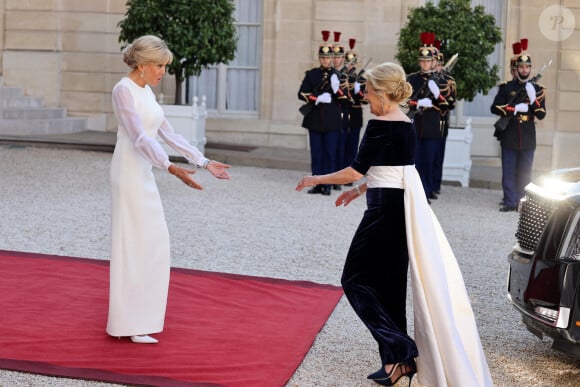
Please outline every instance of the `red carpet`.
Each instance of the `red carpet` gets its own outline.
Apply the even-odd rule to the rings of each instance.
[[[166,386],[284,386],[293,374],[342,295],[340,287],[312,283],[172,268],[165,331],[155,336],[161,341],[156,345],[136,345],[125,339],[110,338],[105,332],[108,303],[108,261],[42,255],[0,250],[0,368],[50,375],[123,383]]]

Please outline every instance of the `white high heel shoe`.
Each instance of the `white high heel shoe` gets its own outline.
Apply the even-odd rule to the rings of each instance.
[[[148,335],[133,335],[135,336],[130,336],[130,340],[134,343],[147,344],[154,344],[158,343],[158,340]]]

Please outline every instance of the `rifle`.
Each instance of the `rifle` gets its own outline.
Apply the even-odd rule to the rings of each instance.
[[[373,58],[371,57],[365,64],[360,71],[356,73],[354,68],[352,68],[350,74],[347,74],[349,78],[349,83],[353,81],[352,85],[349,85],[349,102],[354,104],[354,96],[350,92],[351,87],[354,92],[354,83],[358,82],[360,87],[359,98],[361,97],[362,103],[366,103],[368,102],[363,100],[364,96],[364,92],[366,87],[366,79],[364,79],[363,75],[365,72],[368,65],[369,65]]]
[[[434,71],[433,71],[430,76],[426,83],[425,81],[420,89],[414,92],[409,99],[410,100],[418,100],[421,95],[424,99],[425,98],[430,94],[431,94],[430,89],[428,94],[423,95],[423,94],[426,89],[428,90],[428,84],[429,80],[433,80],[437,82],[439,77],[439,73]],[[408,113],[407,111],[407,116],[411,119],[415,118],[413,117],[420,111],[417,109],[409,109]]]
[[[434,80],[437,84],[441,78],[444,78],[444,74],[450,74],[453,68],[457,62],[458,57],[458,53],[455,53],[447,62],[443,67],[440,72],[434,71],[431,74],[427,82],[424,83],[421,88],[414,92],[412,96],[408,100],[417,100],[421,96],[422,96],[426,88],[428,88],[428,84],[429,80]],[[407,116],[412,119],[420,111],[417,109],[411,109],[407,112]],[[430,92],[424,95],[424,98],[431,94]]]
[[[494,123],[494,127],[498,132],[502,132],[506,130],[510,122],[514,115],[510,115],[502,116]],[[552,61],[550,58],[540,69],[536,75],[530,79],[530,83],[536,83],[541,77],[543,72],[547,67],[551,65]],[[525,88],[525,83],[523,83],[517,93],[508,101],[508,105],[512,105],[518,100],[520,95]]]
[[[323,77],[323,78],[320,84],[315,88],[313,90],[312,94],[316,94],[317,95],[322,91],[326,90],[329,84],[330,76],[332,75],[332,71],[331,70],[328,77]],[[302,115],[306,116],[307,115],[314,109],[315,103],[316,102],[311,102],[309,101],[299,107],[299,111]]]
[[[356,77],[356,81],[360,82],[360,80],[365,71],[367,66],[369,65],[373,58],[371,57],[366,63],[361,70],[357,73]]]
[[[446,74],[450,74],[453,68],[457,62],[458,57],[458,53],[455,53],[445,64],[442,69],[442,73]]]

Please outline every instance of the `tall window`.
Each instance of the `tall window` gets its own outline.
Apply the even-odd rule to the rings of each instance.
[[[490,117],[489,108],[493,102],[496,93],[496,89],[492,88],[487,95],[480,93],[477,94],[472,102],[465,102],[463,114],[466,118],[468,116],[475,117]],[[484,7],[485,12],[494,16],[498,27],[503,30],[503,16],[505,13],[504,6],[504,1],[500,0],[471,0],[471,5],[472,7],[480,5]],[[503,74],[503,70],[505,65],[504,60],[502,43],[498,43],[493,53],[489,55],[487,59],[489,64],[499,64],[499,75]],[[438,6],[439,0],[434,0],[433,3]],[[452,114],[456,113],[454,110]]]
[[[203,71],[199,77],[191,77],[188,81],[188,95],[190,102],[194,96],[206,96],[206,105],[211,114],[222,115],[257,116],[260,99],[260,65],[262,37],[261,33],[262,13],[262,1],[254,0],[235,0],[236,9],[235,14],[238,43],[235,59],[231,63],[213,66]]]
[[[490,113],[489,109],[493,102],[497,89],[493,87],[486,96],[482,93],[478,93],[472,102],[466,102],[464,108],[464,116],[480,117],[482,116],[489,117]],[[472,0],[471,2],[472,6],[480,5],[484,7],[485,12],[494,16],[498,27],[503,30],[504,1],[498,0]],[[503,49],[502,43],[498,43],[495,48],[494,52],[488,56],[488,64],[499,64],[499,74],[501,79],[505,66],[507,65],[504,60]]]

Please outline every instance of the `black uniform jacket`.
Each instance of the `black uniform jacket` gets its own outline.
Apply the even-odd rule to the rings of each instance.
[[[456,88],[456,83],[454,79],[450,74],[446,73],[442,73],[441,75],[447,84],[446,88],[441,90],[441,92],[448,104],[447,110],[442,112],[443,128],[443,137],[447,137],[449,132],[449,127],[450,111],[455,108],[456,99],[457,95]]]
[[[515,78],[508,82],[505,82],[499,85],[498,92],[490,109],[492,113],[501,116],[508,116],[512,117],[506,130],[502,132],[495,131],[495,135],[501,143],[501,146],[508,149],[521,150],[535,149],[536,145],[536,131],[534,122],[536,118],[540,120],[544,118],[546,114],[545,105],[545,91],[543,87],[537,84],[533,84],[536,91],[536,100],[531,105],[525,89],[525,83]],[[520,103],[524,103],[528,104],[528,112],[519,112],[514,115],[514,106]]]
[[[319,132],[340,131],[342,128],[342,100],[346,100],[347,96],[344,90],[340,86],[338,90],[335,94],[331,88],[330,77],[335,73],[340,80],[338,72],[332,68],[326,68],[318,67],[310,70],[306,71],[305,75],[298,92],[298,98],[302,101],[313,105],[313,109],[303,117],[302,126],[307,129]],[[332,103],[320,103],[314,106],[317,97],[327,91],[332,97]]]
[[[418,110],[414,117],[414,122],[417,132],[417,137],[421,139],[440,139],[443,135],[443,130],[442,115],[446,114],[449,107],[448,102],[442,93],[436,99],[431,92],[427,84],[431,76],[431,73],[416,72],[408,75],[407,80],[411,85],[413,89],[413,94],[411,98],[408,102],[411,110]],[[434,107],[428,108],[416,108],[417,101],[424,98],[430,98]],[[447,88],[447,81],[437,76],[435,80],[441,90]]]
[[[369,103],[364,99],[364,92],[366,81],[363,77],[357,77],[357,72],[355,67],[352,67],[348,73],[349,87],[349,128],[362,128],[363,124],[363,114],[362,105]],[[360,89],[358,93],[354,93],[354,84],[357,80],[361,84]]]

